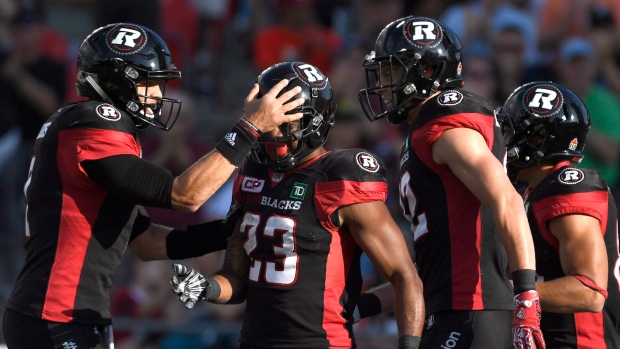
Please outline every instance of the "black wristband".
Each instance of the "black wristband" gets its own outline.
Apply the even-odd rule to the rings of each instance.
[[[169,259],[182,259],[198,257],[208,253],[225,249],[228,242],[228,238],[232,233],[234,227],[227,224],[225,220],[217,220],[195,225],[188,225],[186,232],[178,229],[174,229],[166,236],[166,251]]]
[[[404,335],[399,338],[398,343],[398,349],[418,349],[421,339],[420,337],[411,335]]]
[[[382,305],[380,299],[375,294],[371,293],[361,293],[357,305],[360,314],[360,318],[364,318],[376,315],[381,314],[382,309]]]
[[[256,142],[260,134],[259,130],[252,124],[244,118],[235,124],[230,132],[226,134],[222,140],[217,144],[216,148],[229,162],[237,167],[240,167]]]
[[[147,216],[143,215],[138,209],[138,212],[133,224],[132,231],[129,240],[130,243],[132,241],[147,230],[151,224],[151,220],[149,216]]]
[[[211,277],[207,277],[205,281],[206,282],[206,286],[201,295],[202,298],[206,300],[211,302],[217,300],[219,297],[221,293],[221,289],[219,284],[216,280]]]
[[[514,290],[515,295],[528,291],[532,290],[536,290],[535,279],[536,281],[536,274],[535,270],[525,269],[517,270],[511,273],[512,277]]]

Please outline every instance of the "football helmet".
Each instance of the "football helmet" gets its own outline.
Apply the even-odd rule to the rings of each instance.
[[[363,67],[366,72],[367,87],[359,91],[358,96],[365,114],[371,122],[386,117],[391,124],[400,124],[407,120],[408,111],[439,90],[462,87],[463,83],[461,57],[462,45],[456,34],[444,24],[431,18],[411,16],[399,19],[387,25],[378,36],[373,51],[365,57]],[[423,73],[426,67],[432,67],[432,74],[426,78]],[[386,99],[386,95],[381,96],[380,92],[387,90],[391,91],[391,97]]]
[[[591,124],[589,113],[583,101],[571,90],[559,84],[551,82],[533,82],[518,87],[508,98],[504,104],[496,112],[497,120],[501,122],[504,139],[507,149],[507,165],[509,174],[514,177],[520,169],[526,168],[539,163],[544,160],[558,161],[567,160],[574,162],[580,162],[584,156],[583,151]]]
[[[273,171],[284,172],[296,167],[303,158],[325,143],[335,121],[335,106],[333,100],[333,91],[327,77],[315,66],[302,62],[286,62],[273,65],[262,72],[258,77],[257,82],[259,86],[259,97],[265,94],[275,85],[283,79],[289,80],[288,85],[279,93],[281,94],[297,86],[301,87],[302,91],[290,100],[304,97],[304,104],[294,109],[288,113],[303,113],[303,117],[299,120],[299,124],[296,128],[292,128],[290,123],[285,123],[279,127],[284,136],[273,138],[268,138],[264,135],[258,138],[258,147],[255,147],[252,153],[255,160],[270,167]],[[270,157],[265,148],[275,150],[282,144],[286,144],[288,152],[284,154],[272,154],[275,158]],[[294,149],[292,142],[298,141]]]
[[[155,104],[146,105],[146,95],[139,95],[136,84],[143,81],[148,86],[159,83],[163,96],[168,81],[172,79],[181,79],[181,74],[173,63],[171,53],[166,43],[153,31],[143,26],[129,23],[115,23],[96,29],[83,41],[78,50],[78,73],[76,86],[78,95],[112,104],[130,115],[138,128],[145,128],[151,125],[168,131],[174,125],[180,111],[181,101],[164,97],[160,98],[148,97],[150,101],[155,100]],[[154,114],[147,114],[147,108],[151,109]]]

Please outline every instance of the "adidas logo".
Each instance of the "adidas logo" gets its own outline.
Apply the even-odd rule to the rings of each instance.
[[[227,142],[233,146],[235,145],[235,141],[237,134],[236,132],[230,132],[225,135],[225,140],[226,138]]]

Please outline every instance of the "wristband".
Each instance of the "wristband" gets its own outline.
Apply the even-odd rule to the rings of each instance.
[[[356,307],[359,312],[360,319],[376,315],[381,314],[382,309],[382,305],[380,299],[375,294],[371,293],[361,293]]]
[[[188,225],[186,231],[174,229],[166,236],[166,251],[168,258],[174,260],[198,257],[208,253],[225,249],[227,245],[229,236],[231,235],[234,228],[229,225],[223,220],[217,220],[195,225]]]
[[[242,118],[235,124],[230,132],[226,134],[222,140],[217,144],[216,149],[232,164],[237,167],[241,166],[250,152],[257,140],[260,134],[260,130],[254,125],[246,119]]]
[[[411,335],[404,335],[399,338],[398,343],[398,349],[418,349],[421,339],[420,337]]]
[[[151,224],[151,220],[149,216],[147,216],[143,215],[138,209],[138,212],[133,224],[132,231],[129,240],[129,242],[131,242],[136,238],[147,230]]]
[[[205,280],[206,286],[201,295],[202,298],[206,300],[211,302],[217,300],[219,297],[221,293],[221,288],[219,284],[216,280],[211,277],[207,277]]]
[[[515,270],[517,271],[512,272],[512,276],[514,289],[514,294],[516,295],[528,291],[532,290],[536,290],[535,279],[536,281],[536,274],[535,270],[527,269]]]

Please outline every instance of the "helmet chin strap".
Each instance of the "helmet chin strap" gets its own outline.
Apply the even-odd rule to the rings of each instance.
[[[96,94],[98,94],[101,99],[105,102],[113,105],[113,103],[106,93],[104,91],[90,75],[88,72],[82,71],[79,75],[78,80],[81,82],[86,82],[93,89]]]

